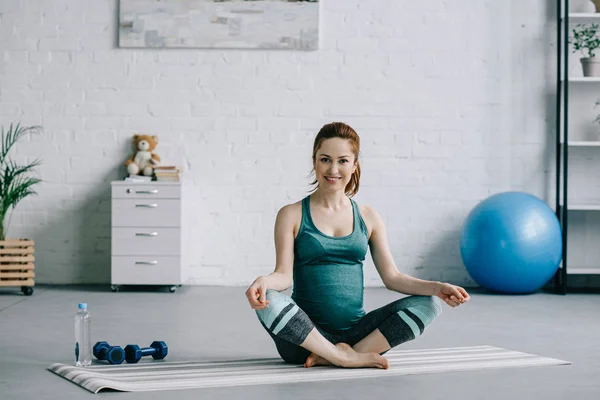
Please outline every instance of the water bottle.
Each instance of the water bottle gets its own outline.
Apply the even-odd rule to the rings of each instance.
[[[75,365],[81,367],[89,366],[92,362],[91,328],[91,316],[87,309],[87,303],[78,303],[78,310],[74,317],[75,337]]]

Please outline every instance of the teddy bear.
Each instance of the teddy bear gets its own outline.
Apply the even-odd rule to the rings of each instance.
[[[135,152],[134,155],[125,162],[125,166],[130,175],[137,175],[152,176],[153,172],[153,166],[158,164],[160,161],[160,157],[153,152],[158,143],[158,137],[149,135],[139,135],[135,134],[133,138]]]

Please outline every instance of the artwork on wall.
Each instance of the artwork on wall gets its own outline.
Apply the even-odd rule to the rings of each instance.
[[[319,27],[319,0],[120,0],[119,20],[119,46],[127,48],[236,48],[314,50],[318,49]]]

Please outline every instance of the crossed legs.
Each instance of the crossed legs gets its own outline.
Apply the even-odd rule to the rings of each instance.
[[[389,368],[389,363],[382,355],[391,348],[415,338],[421,334],[441,312],[441,302],[436,298],[428,296],[412,296],[397,300],[369,313],[356,325],[351,330],[338,333],[326,332],[315,326],[307,315],[295,303],[290,297],[274,290],[269,290],[266,295],[270,303],[268,308],[256,312],[261,323],[273,339],[281,357],[288,363],[303,364],[307,367],[318,365],[334,365],[346,367],[366,367]]]
[[[351,344],[354,350],[360,353],[376,352],[382,354],[402,343],[412,340],[421,335],[442,311],[440,298],[429,296],[410,296],[395,301],[369,313],[345,335],[343,340]],[[327,360],[317,354],[313,353],[307,358],[306,367],[318,365],[331,365]]]

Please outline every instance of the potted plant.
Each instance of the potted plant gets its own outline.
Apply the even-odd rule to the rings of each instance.
[[[12,214],[17,204],[29,195],[36,194],[33,187],[42,180],[27,175],[37,166],[41,164],[40,160],[35,160],[25,165],[19,165],[7,157],[13,146],[28,133],[38,131],[42,128],[38,126],[23,127],[19,124],[11,124],[7,131],[2,127],[1,132],[0,155],[0,278],[0,286],[20,286],[24,294],[29,295],[33,294],[34,276],[34,241],[27,239],[7,239],[7,232]]]
[[[580,59],[582,66],[584,77],[596,77],[600,76],[600,59],[596,57],[596,52],[600,46],[600,38],[598,35],[599,24],[577,24],[573,30],[573,35],[570,39],[570,43],[573,44],[573,52],[582,51],[588,56]]]

